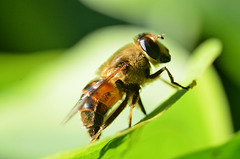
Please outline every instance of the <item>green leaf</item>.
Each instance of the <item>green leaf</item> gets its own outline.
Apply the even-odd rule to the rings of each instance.
[[[48,157],[45,157],[50,159],[57,158],[108,158],[112,157],[117,158],[132,158],[137,156],[145,151],[148,157],[154,157],[158,152],[158,142],[154,143],[154,139],[159,135],[153,133],[158,131],[157,126],[151,126],[157,123],[160,116],[164,113],[180,98],[184,95],[187,91],[181,89],[177,89],[167,99],[154,110],[150,113],[139,123],[128,129],[108,138],[98,141],[85,147],[58,153]],[[219,55],[221,51],[221,44],[218,40],[214,39],[210,39],[200,45],[189,59],[186,72],[191,72],[191,75],[187,76],[182,82],[187,82],[188,85],[192,85],[192,81],[197,80],[199,77]],[[146,148],[144,145],[149,143],[149,141],[152,141],[148,148]],[[144,154],[140,157],[144,158]],[[152,124],[146,124],[150,122]],[[155,135],[150,135],[152,133]]]
[[[189,79],[199,78],[203,73],[214,61],[220,54],[222,49],[222,45],[220,41],[217,39],[211,39],[209,40],[208,40],[197,48],[194,52],[193,54],[194,54],[189,62],[188,67],[188,72],[187,74]]]
[[[204,159],[225,159],[223,158],[239,159],[240,157],[240,153],[239,155],[240,149],[240,132],[238,132],[231,140],[224,144],[223,145],[212,148],[207,149],[202,151],[197,152],[184,156],[178,158],[180,159]]]

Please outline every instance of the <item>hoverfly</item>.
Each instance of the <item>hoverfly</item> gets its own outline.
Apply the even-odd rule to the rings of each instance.
[[[146,116],[146,112],[141,100],[139,93],[142,85],[147,82],[157,78],[164,71],[166,71],[172,84],[187,90],[191,87],[185,87],[175,82],[173,77],[167,67],[164,67],[152,74],[150,74],[151,64],[155,66],[160,63],[166,63],[170,61],[171,57],[168,49],[164,45],[160,43],[158,39],[164,39],[162,35],[156,35],[149,33],[143,33],[134,38],[134,43],[129,44],[119,50],[99,68],[99,78],[91,82],[83,89],[83,93],[79,100],[63,122],[65,122],[70,119],[79,110],[83,125],[87,130],[91,138],[92,142],[98,139],[104,129],[111,124],[127,105],[130,101],[129,127],[131,127],[132,117],[132,111],[136,104],[138,104],[142,111]],[[124,98],[122,102],[110,115],[106,115],[109,109],[118,101],[122,99]]]

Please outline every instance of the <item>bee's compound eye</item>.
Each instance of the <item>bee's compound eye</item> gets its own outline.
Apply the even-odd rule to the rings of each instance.
[[[141,38],[139,42],[142,49],[152,58],[156,60],[158,60],[160,57],[160,49],[157,43],[156,43],[151,39],[147,37],[142,37],[144,38]]]

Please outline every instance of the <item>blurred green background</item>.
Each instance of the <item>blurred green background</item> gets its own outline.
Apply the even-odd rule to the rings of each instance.
[[[0,0],[0,7],[0,139],[0,158],[38,158],[59,151],[87,144],[89,140],[77,117],[65,126],[60,126],[61,121],[78,99],[85,84],[92,79],[94,71],[111,54],[103,55],[96,50],[102,50],[108,53],[116,50],[127,42],[131,42],[132,37],[141,31],[152,31],[167,34],[166,39],[172,39],[183,52],[192,52],[201,42],[212,37],[220,39],[223,45],[223,52],[214,64],[216,71],[211,68],[202,80],[211,79],[209,86],[199,84],[202,90],[195,94],[193,98],[191,94],[185,100],[192,108],[204,98],[205,92],[212,92],[211,98],[202,105],[209,107],[217,101],[223,101],[224,105],[220,111],[225,110],[226,114],[217,118],[213,117],[215,113],[218,114],[219,110],[212,110],[212,114],[205,115],[204,109],[200,117],[206,123],[216,119],[219,125],[223,124],[224,132],[216,132],[222,129],[198,131],[198,135],[212,133],[212,136],[222,133],[216,141],[210,140],[204,144],[199,141],[186,146],[181,145],[186,153],[190,151],[192,145],[196,150],[222,142],[229,138],[232,132],[240,130],[240,103],[239,99],[240,89],[240,75],[239,70],[240,50],[239,43],[240,39],[239,2],[234,0],[218,0],[179,1],[139,1],[135,0],[127,1],[113,1],[107,0],[101,1],[53,0],[49,1],[43,0],[39,1],[25,0]],[[178,121],[175,116],[170,118],[173,125]],[[163,125],[168,121],[168,113],[162,120]],[[177,115],[182,107],[178,106],[174,111]],[[195,99],[196,104],[189,102],[187,99]],[[113,134],[117,131],[113,129],[113,132],[105,135]],[[213,84],[216,89],[211,91]],[[144,116],[139,113],[140,119]],[[124,26],[131,29],[124,29]],[[168,140],[162,143],[167,144]],[[215,97],[220,91],[220,95]],[[115,28],[110,26],[119,26]],[[191,129],[186,131],[190,133]]]

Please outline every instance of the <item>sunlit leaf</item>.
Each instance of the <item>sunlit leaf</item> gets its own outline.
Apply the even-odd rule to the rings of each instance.
[[[220,146],[207,149],[203,150],[204,151],[197,152],[181,157],[178,158],[180,159],[204,159],[222,159],[226,158],[237,159],[240,157],[239,150],[240,152],[240,133],[238,132],[231,140],[224,144]]]

